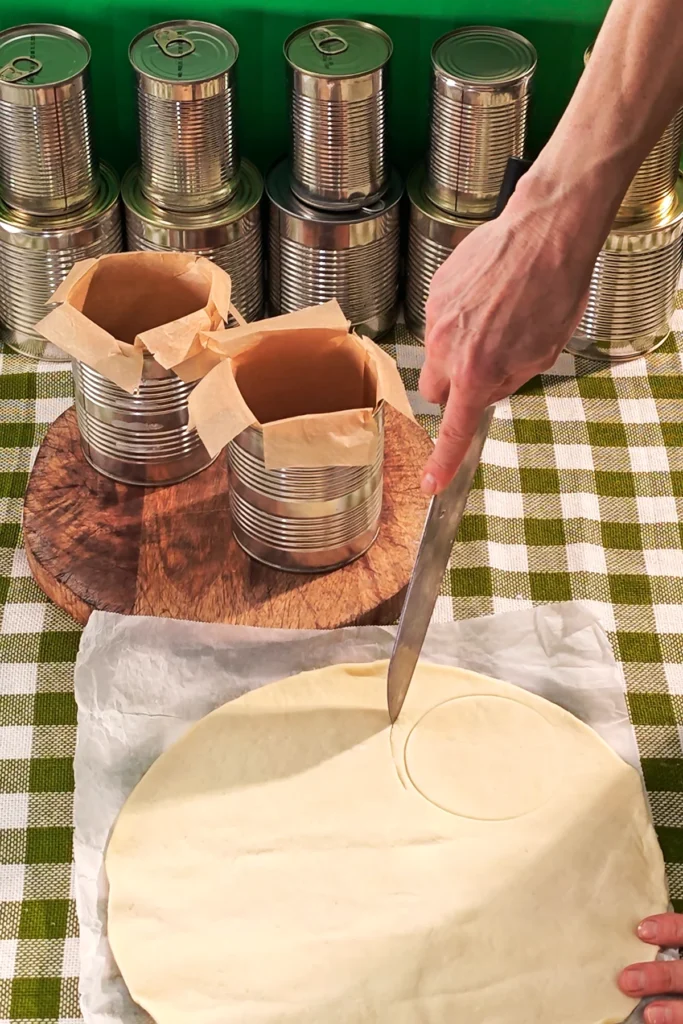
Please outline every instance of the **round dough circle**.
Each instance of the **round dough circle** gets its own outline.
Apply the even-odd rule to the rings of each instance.
[[[426,799],[452,814],[483,820],[503,820],[527,814],[549,800],[556,787],[557,740],[548,721],[536,711],[511,699],[492,696],[469,696],[446,702],[427,712],[412,729],[405,747],[405,763],[408,776],[415,787]]]
[[[465,1021],[487,1024],[610,1024],[625,1020],[636,1003],[617,989],[614,978],[624,965],[656,956],[634,933],[638,920],[668,907],[664,866],[638,775],[586,726],[561,708],[508,684],[460,670],[419,664],[399,721],[390,729],[386,707],[386,663],[332,667],[294,677],[247,694],[206,716],[156,761],[131,794],[114,827],[106,855],[109,895],[108,938],[131,996],[160,1024],[442,1024]],[[478,814],[496,809],[483,784],[491,774],[493,748],[518,752],[527,743],[546,749],[541,717],[556,746],[548,799],[536,802],[543,787],[528,766],[515,765],[514,803],[531,808],[517,817],[486,821],[451,813],[433,803],[437,791],[443,805],[463,807],[462,776],[452,767],[435,783],[427,751],[432,726],[459,732],[465,762],[481,776],[471,781],[466,799],[481,799]],[[472,727],[492,755],[483,759],[466,750],[467,708],[477,709]],[[408,778],[408,766],[431,798],[425,799]],[[536,795],[528,801],[519,795],[526,785]]]

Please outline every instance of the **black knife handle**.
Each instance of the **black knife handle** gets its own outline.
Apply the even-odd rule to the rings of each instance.
[[[503,212],[519,181],[526,172],[532,166],[532,161],[520,158],[510,157],[506,166],[503,180],[494,213],[494,218],[499,216]]]

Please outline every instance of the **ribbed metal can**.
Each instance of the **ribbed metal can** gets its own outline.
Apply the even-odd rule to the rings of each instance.
[[[374,205],[358,211],[333,213],[308,207],[294,196],[289,187],[289,168],[284,161],[272,170],[266,180],[266,191],[270,201],[269,222],[269,301],[272,314],[284,314],[336,298],[350,322],[369,337],[376,338],[389,331],[396,321],[398,297],[400,244],[400,205],[403,189],[399,176],[393,171],[388,191]]]
[[[320,21],[297,30],[285,42],[284,50],[290,78],[292,134],[292,189],[304,202],[322,209],[358,209],[375,201],[388,186],[391,171],[386,158],[386,96],[387,68],[392,52],[392,43],[388,36],[375,26],[355,20]]]
[[[640,357],[660,346],[669,334],[683,258],[683,178],[679,177],[674,207],[666,216],[631,225],[615,225],[598,257],[591,280],[588,305],[574,336],[566,347],[570,353],[608,362],[621,362]]]
[[[247,321],[259,320],[263,314],[263,254],[260,204],[263,192],[263,180],[258,170],[248,161],[242,160],[237,192],[226,204],[212,211],[178,213],[163,211],[148,200],[142,192],[138,167],[131,168],[122,181],[122,196],[125,209],[128,246],[131,250],[192,252],[210,259],[230,274],[232,281],[232,302]]]
[[[136,393],[131,395],[88,366],[78,361],[72,363],[74,382],[75,405],[83,452],[89,463],[100,473],[125,484],[155,486],[177,483],[194,475],[213,462],[194,428],[189,428],[188,398],[196,383],[183,382],[173,371],[164,369],[147,353],[144,360],[142,381]]]
[[[232,35],[220,27],[203,22],[186,20],[161,23],[142,32],[130,43],[129,56],[136,74],[137,84],[142,189],[145,195],[160,208],[180,211],[207,210],[222,204],[232,196],[238,184],[239,161],[235,120],[235,69],[239,48]]]
[[[0,31],[0,195],[9,206],[36,216],[54,216],[72,212],[84,207],[94,199],[99,187],[90,123],[90,47],[83,37],[68,28],[46,24],[29,24]]]
[[[508,159],[524,155],[528,110],[536,61],[536,51],[527,39],[506,29],[478,26],[456,30],[438,40],[432,50],[433,80],[430,146],[429,150],[427,194],[436,206],[457,216],[485,219],[493,215]]]
[[[123,250],[118,178],[104,163],[101,167],[99,193],[87,208],[77,213],[51,218],[25,215],[0,202],[0,339],[11,349],[31,358],[59,362],[69,360],[64,352],[35,332],[34,325],[50,311],[46,304],[76,262]]]
[[[478,226],[476,221],[458,218],[446,213],[434,205],[426,194],[426,171],[423,165],[418,165],[411,173],[407,182],[407,190],[410,206],[405,305],[405,318],[407,327],[417,338],[424,339],[426,324],[426,308],[431,282],[435,273],[457,246]]]
[[[681,109],[672,120],[661,138],[641,166],[629,187],[617,213],[616,222],[625,224],[660,216],[664,216],[671,210],[675,203],[681,148],[683,144],[683,109]],[[592,51],[591,46],[584,55],[585,65],[589,61]]]
[[[384,444],[384,416],[381,404],[375,414],[379,441],[375,460],[371,466],[306,468],[266,470],[263,457],[263,433],[260,427],[249,427],[228,445],[228,455],[231,478],[230,503],[234,538],[252,558],[269,566],[286,571],[308,573],[329,571],[347,564],[367,551],[378,535],[382,505]]]

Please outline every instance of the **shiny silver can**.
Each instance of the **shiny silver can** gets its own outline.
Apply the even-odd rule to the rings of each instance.
[[[255,560],[284,571],[305,573],[326,572],[348,564],[366,552],[378,536],[382,506],[384,443],[384,417],[382,405],[375,413],[379,441],[375,460],[371,466],[306,468],[266,470],[263,457],[263,434],[261,428],[249,427],[228,445],[231,487],[230,499],[233,533],[240,546]]]
[[[0,202],[0,339],[11,349],[30,358],[56,362],[68,361],[64,352],[35,332],[34,327],[49,311],[47,303],[76,262],[110,253],[120,252],[123,248],[118,176],[104,163],[101,167],[99,193],[88,207],[76,213],[52,218],[25,215]]]
[[[29,24],[0,31],[0,193],[7,205],[36,216],[56,216],[84,208],[97,194],[99,185],[91,132],[90,95],[90,47],[83,37],[68,28],[46,24]]]
[[[430,145],[429,149],[427,194],[435,205],[456,216],[486,219],[493,215],[508,159],[524,155],[528,110],[537,58],[534,47],[522,36],[503,28],[476,26],[451,32],[437,41],[432,50],[433,79]]]
[[[195,429],[189,427],[188,398],[196,383],[183,382],[172,370],[164,369],[147,353],[144,359],[142,381],[136,393],[131,395],[88,366],[78,361],[73,362],[75,405],[83,452],[88,462],[100,473],[125,484],[155,486],[177,483],[198,473],[212,462]]]
[[[284,162],[276,166],[266,178],[266,191],[270,202],[269,221],[269,256],[268,279],[271,314],[284,314],[336,298],[351,324],[371,338],[377,338],[392,328],[397,316],[400,246],[400,204],[403,188],[398,176],[394,171],[386,194],[373,205],[354,212],[321,211],[304,205],[289,189],[289,166]]]
[[[296,31],[287,39],[284,49],[290,76],[292,134],[292,188],[302,201],[323,209],[358,209],[375,201],[389,185],[390,171],[386,156],[386,99],[387,68],[392,52],[392,42],[385,33],[373,25],[353,20],[319,21]]]
[[[635,224],[614,226],[598,257],[591,280],[588,304],[583,317],[567,348],[570,353],[606,362],[621,362],[637,358],[659,347],[669,336],[683,257],[683,178],[679,177],[675,205],[666,216]]]
[[[426,324],[426,308],[431,282],[435,273],[453,251],[477,226],[476,221],[457,218],[436,207],[426,195],[426,172],[423,165],[418,165],[408,178],[407,189],[410,206],[405,305],[405,318],[407,327],[417,338],[424,339]]]
[[[130,44],[129,57],[136,74],[138,103],[141,183],[144,194],[160,208],[180,211],[207,210],[222,204],[232,196],[237,186],[239,165],[235,118],[235,69],[239,48],[231,34],[220,27],[199,21],[170,21],[153,26],[138,35]]]
[[[122,195],[125,211],[128,246],[130,250],[192,252],[210,259],[230,274],[232,282],[232,302],[247,321],[259,320],[263,314],[263,254],[260,204],[263,192],[263,181],[258,169],[243,159],[236,193],[226,204],[209,212],[178,212],[164,211],[152,204],[142,192],[139,168],[131,168],[125,176],[122,185]]]
[[[667,215],[675,204],[681,149],[683,142],[683,109],[680,109],[668,126],[663,135],[641,166],[629,187],[617,213],[616,223],[625,224]],[[592,54],[592,46],[584,54],[584,63],[587,64]]]

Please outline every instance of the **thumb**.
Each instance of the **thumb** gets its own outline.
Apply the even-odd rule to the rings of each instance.
[[[471,395],[466,398],[460,389],[452,384],[435,448],[424,468],[421,485],[423,493],[430,495],[439,493],[446,488],[455,475],[466,453],[475,433],[481,416],[488,403],[483,395]]]

